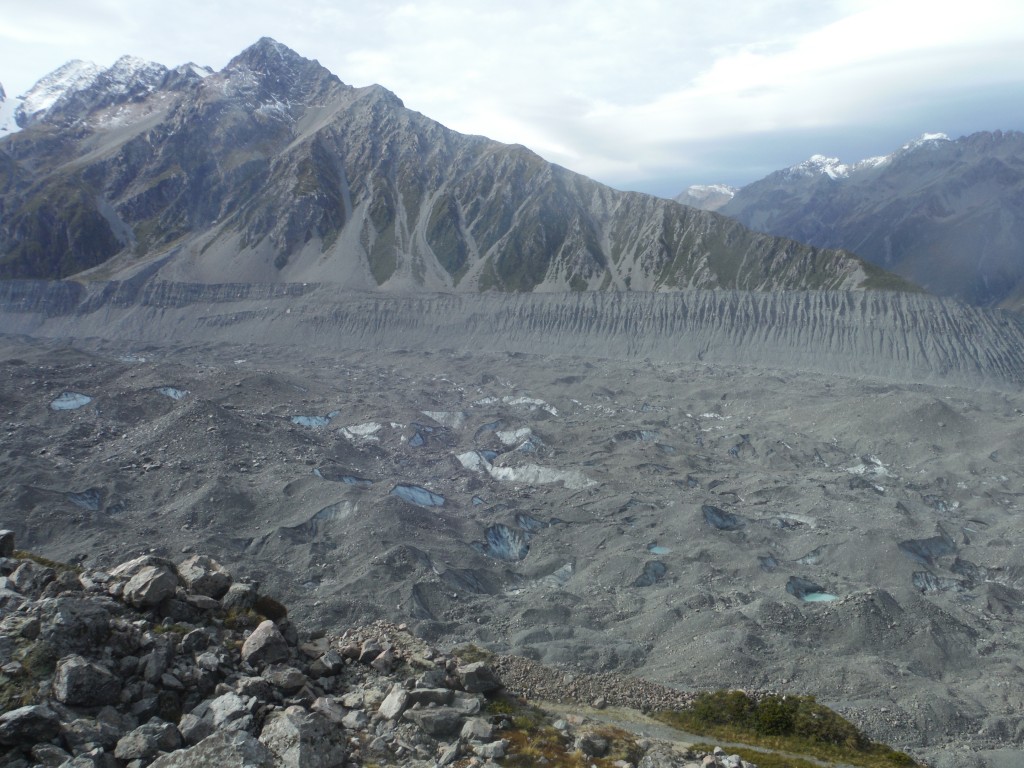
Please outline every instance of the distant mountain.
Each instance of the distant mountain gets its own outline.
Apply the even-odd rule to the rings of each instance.
[[[712,185],[694,185],[678,195],[675,199],[679,203],[707,211],[716,211],[732,199],[738,189],[727,185],[716,184]]]
[[[756,230],[791,238],[821,247],[846,249],[939,295],[955,297],[974,304],[1024,309],[1024,132],[976,133],[953,141],[942,134],[927,134],[889,155],[867,159],[851,165],[819,155],[742,188],[719,211]]]
[[[16,100],[8,97],[1,83],[0,86],[0,139],[17,130],[17,125],[15,121],[15,111],[18,105]]]
[[[653,290],[691,287],[751,289],[905,287],[851,255],[754,233],[728,219],[646,195],[619,192],[546,162],[525,148],[458,134],[405,107],[399,98],[378,85],[353,89],[320,65],[266,37],[237,56],[218,74],[190,64],[174,69],[126,57],[105,71],[75,61],[44,79],[26,95],[18,118],[26,128],[0,142],[0,277],[124,278],[136,274],[192,282],[329,282],[359,289],[416,290]]]

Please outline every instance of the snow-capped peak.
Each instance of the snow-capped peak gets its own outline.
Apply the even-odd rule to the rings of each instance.
[[[843,163],[837,158],[814,153],[809,159],[787,169],[789,175],[811,176],[826,175],[833,179],[848,177],[851,167]]]
[[[147,61],[134,56],[126,55],[121,57],[108,69],[103,72],[105,78],[112,82],[127,85],[139,80],[151,80],[161,77],[166,72],[166,68],[159,64]]]
[[[78,60],[72,60],[42,78],[27,92],[21,96],[22,102],[17,109],[16,118],[19,126],[25,127],[46,112],[66,93],[86,88],[94,82],[102,70],[95,63]]]
[[[819,154],[812,155],[809,159],[799,164],[786,169],[785,173],[790,176],[800,176],[811,177],[821,175],[826,175],[833,179],[849,178],[850,174],[865,169],[876,168],[889,162],[898,154],[923,147],[934,146],[941,142],[947,142],[951,140],[946,133],[924,133],[918,138],[903,145],[899,151],[890,154],[863,159],[851,165],[843,163],[837,158],[829,157]]]
[[[940,142],[947,142],[951,140],[948,135],[944,133],[939,132],[937,133],[924,133],[918,138],[902,146],[902,150],[909,150],[930,144]]]
[[[675,197],[676,201],[688,206],[711,211],[717,210],[730,201],[738,190],[733,187],[722,184],[710,184],[708,185],[692,185]]]

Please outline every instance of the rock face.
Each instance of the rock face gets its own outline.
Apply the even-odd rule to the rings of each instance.
[[[982,132],[952,140],[942,135],[926,136],[887,156],[848,165],[818,155],[797,166],[774,173],[739,190],[719,211],[754,229],[827,248],[844,248],[937,294],[954,297],[978,305],[1001,305],[1016,309],[1024,308],[1024,265],[1018,255],[1024,236],[1024,210],[1019,203],[1024,190],[1024,132]]]
[[[132,280],[154,278],[221,284],[237,280],[240,267],[251,282],[328,282],[354,289],[497,291],[636,290],[703,288],[779,289],[872,287],[887,279],[852,256],[753,233],[729,220],[650,196],[616,191],[548,163],[525,148],[459,135],[409,109],[382,87],[351,88],[316,63],[264,37],[214,74],[129,61],[70,84],[65,77],[57,102],[26,120],[27,129],[4,139],[0,192],[0,278],[60,278],[106,263],[105,272]],[[81,163],[87,143],[94,159]]]

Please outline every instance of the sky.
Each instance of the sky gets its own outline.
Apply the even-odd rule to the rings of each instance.
[[[0,1],[0,81],[10,97],[24,92],[39,78],[75,57],[106,66],[125,53],[173,66],[191,61],[218,69],[261,36],[269,36],[323,65],[355,87],[379,83],[398,95],[407,106],[458,131],[524,145],[551,161],[615,187],[672,197],[692,184],[723,183],[740,186],[819,153],[849,162],[888,153],[924,133],[943,132],[954,138],[981,130],[1024,130],[1024,2],[1020,0],[735,0],[516,0],[357,0],[46,0],[42,2]]]

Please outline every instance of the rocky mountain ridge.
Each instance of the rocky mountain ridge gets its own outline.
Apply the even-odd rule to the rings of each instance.
[[[907,287],[852,256],[754,234],[729,220],[646,195],[618,192],[546,162],[527,149],[455,133],[406,108],[395,95],[378,86],[351,88],[318,64],[265,37],[235,58],[220,72],[208,75],[188,66],[174,70],[123,60],[80,89],[68,88],[24,130],[0,144],[0,196],[0,277],[126,278],[143,270],[162,279],[192,282],[333,282],[351,289],[485,291],[648,290],[728,287],[741,289]]]
[[[891,154],[850,164],[820,155],[745,186],[716,210],[756,230],[795,239],[821,247],[844,248],[939,295],[953,297],[977,305],[1021,308],[1024,294],[1024,264],[1019,257],[1024,230],[1024,133],[995,131],[978,133],[952,140],[943,134],[926,134]]]

